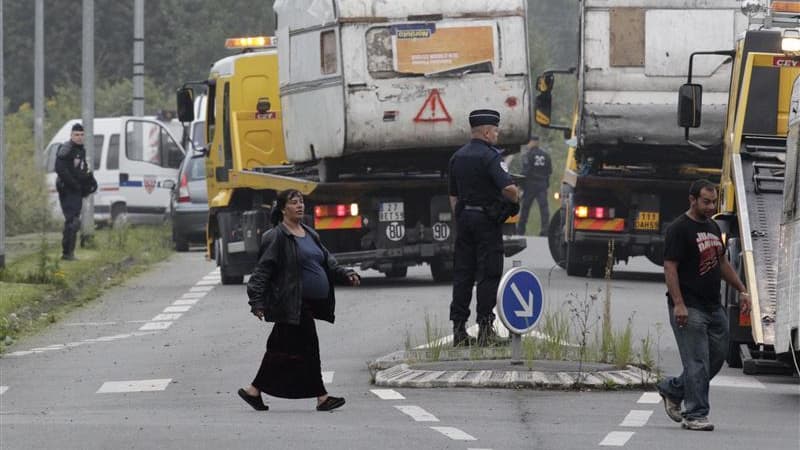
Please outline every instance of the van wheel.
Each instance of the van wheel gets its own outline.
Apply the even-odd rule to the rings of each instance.
[[[407,276],[407,272],[408,268],[407,266],[393,266],[392,268],[385,272],[386,278],[403,278]]]
[[[123,203],[115,203],[111,209],[111,227],[116,229],[127,225],[128,221],[127,206]]]
[[[179,252],[187,252],[189,249],[189,244],[188,240],[184,237],[179,235],[173,235],[173,239],[175,250]]]

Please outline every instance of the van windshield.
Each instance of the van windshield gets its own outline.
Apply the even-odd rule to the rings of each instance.
[[[368,69],[373,78],[388,78],[421,76],[458,77],[474,73],[492,73],[496,70],[498,58],[495,44],[497,31],[494,22],[476,22],[443,24],[433,23],[404,24],[370,28],[366,33]]]

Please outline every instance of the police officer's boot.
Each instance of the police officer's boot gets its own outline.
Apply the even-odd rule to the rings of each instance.
[[[502,345],[506,343],[507,339],[504,339],[498,336],[491,321],[488,321],[479,323],[478,346],[485,346]]]
[[[77,259],[74,254],[75,249],[77,241],[77,232],[69,231],[64,236],[62,242],[62,260],[73,261]]]
[[[464,321],[453,321],[453,343],[454,347],[465,346],[469,344],[469,336],[467,333],[465,323]]]

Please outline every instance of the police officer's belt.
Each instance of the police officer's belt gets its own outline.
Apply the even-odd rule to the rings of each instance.
[[[464,208],[466,210],[477,211],[481,211],[481,212],[485,211],[485,208],[482,206],[465,205]]]

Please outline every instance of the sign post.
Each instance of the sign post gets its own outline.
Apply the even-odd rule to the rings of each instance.
[[[541,283],[533,272],[525,268],[517,266],[508,271],[502,278],[499,285],[497,295],[497,310],[499,318],[509,331],[512,338],[512,351],[511,364],[517,365],[522,363],[521,336],[533,329],[537,322],[541,318],[544,306],[544,293]]]

